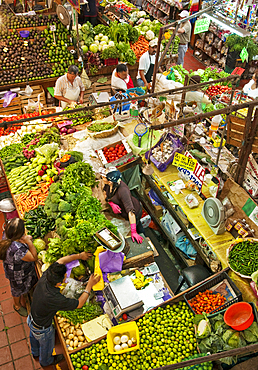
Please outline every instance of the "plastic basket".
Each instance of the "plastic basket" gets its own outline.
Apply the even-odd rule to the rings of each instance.
[[[133,321],[134,322],[130,322],[112,327],[108,332],[107,335],[107,344],[108,352],[111,354],[121,354],[132,351],[138,350],[140,347],[140,343],[139,330],[137,324]],[[130,338],[134,337],[136,340],[136,346],[132,347],[119,351],[114,351],[114,347],[113,340],[115,336],[120,336],[122,335],[126,335]]]
[[[109,59],[104,59],[104,62],[105,66],[110,66],[119,64],[118,63],[118,58],[115,59],[111,58],[107,58]]]
[[[30,35],[30,31],[28,30],[21,30],[23,31],[19,31],[19,33],[22,38],[26,38]]]
[[[131,88],[126,90],[126,93],[130,96],[128,97],[133,98],[133,96],[131,95],[135,94],[139,96],[141,96],[145,94],[146,93],[144,89],[140,87],[135,87],[137,88]]]
[[[225,272],[222,272],[217,276],[204,283],[196,288],[187,293],[184,294],[184,298],[188,306],[194,314],[195,314],[194,310],[190,307],[189,301],[197,295],[197,294],[213,287],[219,283],[226,279],[229,284],[231,288],[234,292],[236,296],[235,298],[231,299],[216,309],[210,312],[208,315],[218,312],[225,309],[234,303],[241,301],[242,301],[242,294],[235,284]]]

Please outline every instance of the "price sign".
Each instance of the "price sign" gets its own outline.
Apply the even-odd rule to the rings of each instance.
[[[50,25],[50,31],[55,32],[56,30],[56,26],[54,25]]]
[[[246,48],[244,47],[241,52],[240,55],[240,57],[243,63],[244,63],[245,60],[248,61],[248,52]]]
[[[195,161],[195,166],[190,169],[182,166],[178,167],[178,170],[183,173],[189,177],[189,180],[193,181],[200,191],[201,191],[202,185],[204,180],[205,170],[193,157],[187,150],[184,157],[185,157],[190,160]]]
[[[197,160],[194,159],[176,152],[174,157],[172,165],[175,165],[176,167],[180,167],[188,170],[193,172],[196,166]]]
[[[208,31],[210,23],[210,19],[206,18],[202,18],[204,19],[200,19],[195,22],[195,25],[194,34],[197,34]]]

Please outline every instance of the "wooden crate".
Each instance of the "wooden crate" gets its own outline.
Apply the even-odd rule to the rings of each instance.
[[[99,92],[108,92],[110,96],[112,95],[111,92],[111,79],[108,79],[106,83],[102,84],[98,83],[99,82],[94,82],[89,89],[86,89],[84,93],[84,103],[89,103],[89,96],[94,92],[98,93]]]
[[[25,108],[28,104],[28,100],[32,100],[35,102],[37,102],[39,93],[40,95],[40,101],[43,106],[46,106],[46,101],[45,92],[42,86],[40,85],[35,85],[37,86],[32,86],[30,87],[34,90],[33,91],[30,97],[27,96],[19,95],[21,102],[22,109],[24,113],[26,113]]]
[[[230,115],[229,120],[227,132],[227,143],[231,145],[235,146],[239,148],[242,146],[242,143],[246,134],[245,132],[246,128],[246,118],[242,118],[234,116],[235,115]],[[253,140],[252,148],[252,152],[257,153],[258,153],[258,133],[257,131]]]
[[[5,109],[3,106],[4,99],[3,101],[1,98],[0,103],[0,116],[3,115],[10,116],[8,115],[13,115],[13,116],[17,115],[21,115],[22,113],[22,111],[20,97],[15,97],[11,102]]]

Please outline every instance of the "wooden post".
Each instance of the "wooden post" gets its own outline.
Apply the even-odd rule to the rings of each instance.
[[[163,28],[160,28],[159,33],[157,49],[155,62],[153,74],[152,87],[151,91],[154,92],[156,80],[156,76],[158,69],[159,60],[159,56],[161,44],[162,39],[163,35]]]
[[[183,110],[185,101],[186,91],[183,91],[181,99],[180,110],[179,115],[178,113],[178,118],[182,116],[183,114]],[[184,86],[188,86],[189,76],[190,75],[186,75],[185,77]]]
[[[254,140],[258,125],[258,108],[257,110],[256,108],[254,117],[252,121],[250,131],[247,135],[247,139],[245,145],[243,145],[240,152],[238,164],[236,173],[235,177],[235,181],[241,186],[242,186],[243,181],[246,168],[249,156],[252,150],[252,145]],[[251,109],[252,107],[248,108]]]

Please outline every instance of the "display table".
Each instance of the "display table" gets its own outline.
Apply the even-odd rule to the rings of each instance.
[[[187,194],[192,192],[184,188],[180,194],[176,194],[171,190],[167,182],[170,181],[178,180],[177,169],[175,166],[169,166],[166,171],[160,172],[153,164],[154,173],[165,188],[173,197],[186,215],[188,219],[198,231],[205,240],[221,262],[223,268],[227,267],[226,252],[232,242],[236,239],[227,231],[220,235],[215,235],[202,216],[201,213],[204,201],[195,192],[195,195],[199,202],[199,207],[192,209],[188,207],[184,199]],[[230,271],[229,275],[242,292],[244,301],[256,303],[256,299],[249,284],[251,280],[241,278],[232,271]]]

